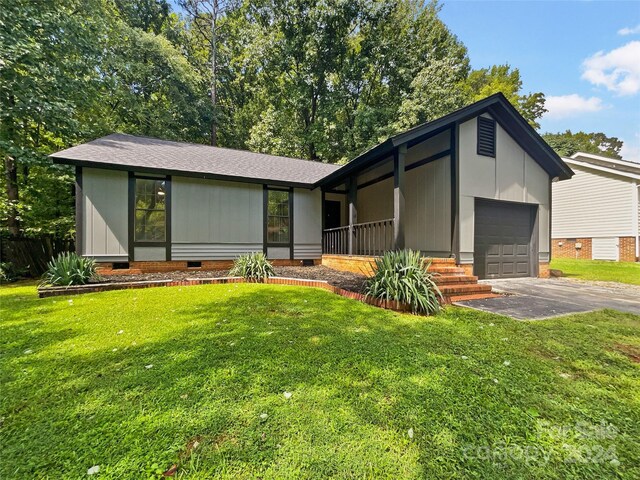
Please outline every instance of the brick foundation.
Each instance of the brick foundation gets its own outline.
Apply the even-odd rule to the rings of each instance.
[[[636,241],[635,237],[619,237],[619,260],[623,262],[634,262],[639,260],[636,256]]]
[[[373,267],[375,263],[375,257],[367,256],[332,255],[323,255],[321,261],[322,265],[335,270],[359,274],[363,274],[367,276],[371,275],[373,272]]]
[[[570,239],[564,238],[554,238],[552,241],[552,258],[588,259],[587,260],[592,259],[592,238],[574,238]],[[580,249],[576,249],[576,243],[582,244]]]
[[[473,275],[474,267],[474,265],[472,264],[459,264],[461,265],[457,265],[464,270],[464,274],[467,275]]]
[[[129,269],[113,269],[113,263],[98,263],[98,274],[105,276],[111,275],[130,274],[153,273],[162,273],[174,271],[228,270],[233,266],[233,260],[215,260],[211,261],[201,261],[201,267],[188,267],[187,261],[137,261],[129,262]],[[303,266],[303,260],[275,259],[277,260],[270,260],[274,266]],[[317,265],[321,264],[321,259],[315,259],[313,264]]]
[[[539,270],[538,277],[541,278],[550,278],[550,272],[549,263],[540,262],[539,265]]]

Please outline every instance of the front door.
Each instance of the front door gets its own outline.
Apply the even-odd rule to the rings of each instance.
[[[324,208],[324,212],[325,218],[324,228],[327,229],[337,228],[341,226],[341,201],[325,200]]]

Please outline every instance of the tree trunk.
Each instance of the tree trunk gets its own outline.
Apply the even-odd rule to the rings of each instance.
[[[8,230],[11,235],[16,237],[20,235],[20,223],[18,219],[18,210],[17,205],[19,200],[18,179],[17,165],[15,159],[11,156],[5,153],[4,160],[7,200],[9,204],[7,224]]]
[[[217,126],[216,124],[217,120],[216,116],[217,112],[217,94],[216,89],[217,51],[216,53],[217,41],[216,24],[218,12],[218,0],[212,0],[211,36],[211,71],[212,75],[211,82],[211,101],[213,109],[213,117],[211,127],[211,146],[217,146]]]

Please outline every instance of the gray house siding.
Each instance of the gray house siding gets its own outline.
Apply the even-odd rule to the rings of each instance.
[[[322,238],[322,195],[320,189],[311,190],[295,188],[294,191],[293,203],[294,247],[294,259],[319,259],[322,255],[322,246],[321,242]]]
[[[263,250],[263,189],[261,185],[245,183],[195,179],[183,177],[172,177],[172,235],[171,256],[172,260],[219,260],[232,259],[243,253],[259,251]]]
[[[230,260],[244,253],[263,251],[263,186],[259,184],[200,179],[185,177],[171,177],[171,260],[181,261]],[[166,261],[166,247],[136,245],[131,259],[128,250],[128,173],[123,171],[84,168],[82,176],[82,231],[80,251],[83,255],[92,257],[101,262],[154,261]],[[321,240],[322,236],[321,193],[319,189],[313,190],[294,188],[293,192],[294,260],[319,259],[322,254]],[[269,247],[266,254],[273,259],[291,259],[290,247]]]
[[[422,165],[415,166],[420,162],[448,151],[450,147],[450,132],[446,131],[408,149],[406,157],[405,215],[405,247],[422,251],[425,255],[436,256],[449,256],[451,252],[451,157],[447,155]],[[388,176],[392,173],[393,163],[392,158],[387,158],[381,165],[358,177],[358,185],[364,185],[385,175],[389,177],[358,189],[357,200],[358,224],[393,218],[393,178]],[[343,215],[342,224],[347,224],[347,217]],[[335,200],[335,194],[325,198]],[[342,195],[342,201],[347,201]]]
[[[487,199],[537,205],[538,244],[539,262],[549,262],[549,233],[550,179],[548,173],[520,147],[516,141],[498,124],[496,128],[496,154],[495,158],[477,154],[477,117],[459,125],[459,208],[460,224],[459,231],[461,263],[474,263],[474,251],[475,199]]]
[[[82,255],[92,257],[99,261],[108,262],[128,261],[128,208],[127,199],[128,177],[126,172],[87,168],[83,168],[82,173],[82,197],[81,206],[83,223],[78,227],[82,229],[81,243],[79,251]]]

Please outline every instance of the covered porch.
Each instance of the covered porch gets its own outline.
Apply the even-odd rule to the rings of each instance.
[[[322,249],[323,255],[378,256],[387,251],[408,248],[421,251],[427,257],[456,258],[455,237],[457,191],[455,170],[456,154],[456,129],[454,125],[448,125],[426,133],[410,132],[393,138],[364,154],[325,180],[322,185],[323,227]]]

